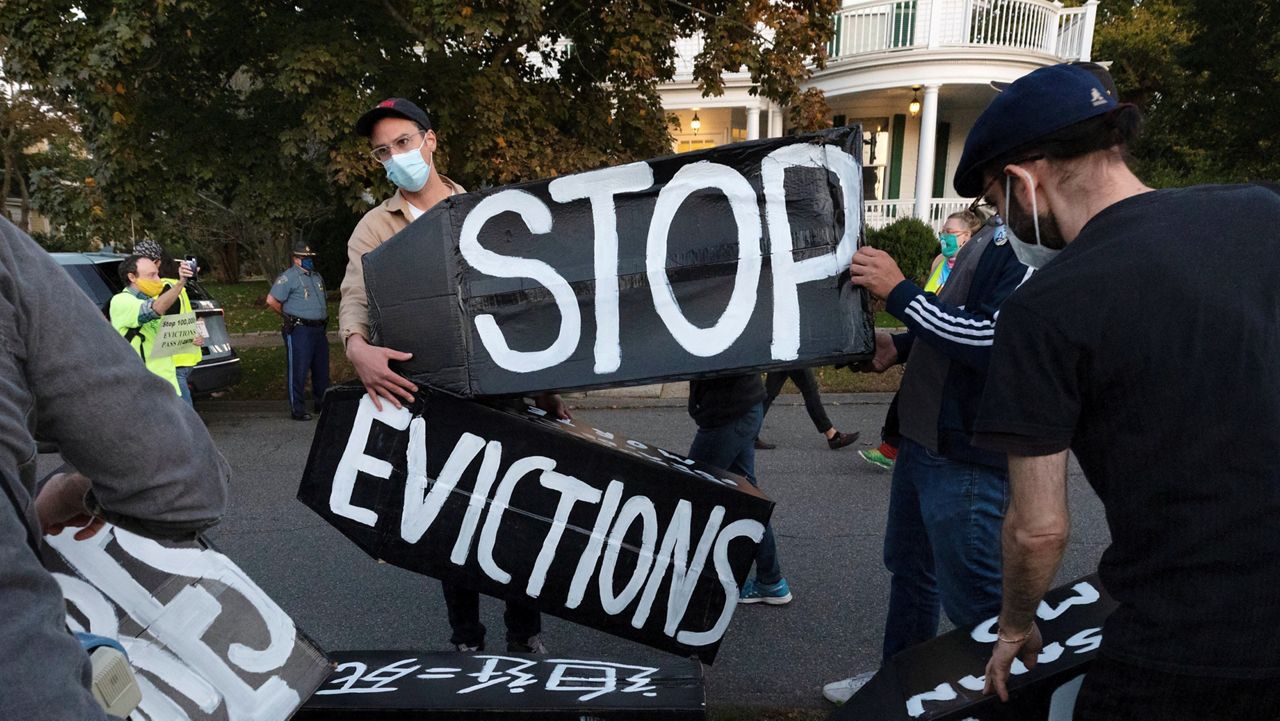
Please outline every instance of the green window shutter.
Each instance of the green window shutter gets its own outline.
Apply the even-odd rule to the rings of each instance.
[[[889,175],[885,199],[899,199],[902,173],[902,166],[905,141],[906,119],[905,114],[895,114],[892,119],[891,127]]]
[[[948,158],[950,124],[943,122],[937,124],[937,129],[935,149],[935,164],[933,190],[932,194],[934,198],[945,197],[946,179],[946,173]]]

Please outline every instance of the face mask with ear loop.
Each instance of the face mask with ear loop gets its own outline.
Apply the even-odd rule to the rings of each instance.
[[[1034,179],[1028,172],[1020,168],[1015,168],[1027,181],[1031,198],[1031,214],[1036,236],[1036,244],[1032,245],[1019,239],[1007,221],[1005,225],[1005,236],[1009,241],[1014,252],[1019,261],[1030,268],[1035,269],[1042,268],[1061,252],[1061,249],[1050,249],[1041,244],[1037,204]],[[1006,176],[1006,190],[1005,207],[1007,212],[1010,207],[1011,193],[1011,177]]]

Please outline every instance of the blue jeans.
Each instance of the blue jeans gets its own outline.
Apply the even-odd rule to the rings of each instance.
[[[754,470],[754,443],[761,427],[764,415],[763,404],[757,404],[741,416],[725,424],[712,427],[699,427],[688,454],[690,459],[708,464],[743,476],[754,486],[758,486]],[[783,577],[777,557],[776,544],[771,523],[768,523],[758,548],[755,562],[757,583],[772,585],[778,583]]]
[[[188,382],[189,376],[194,366],[181,366],[176,368],[176,375],[182,399],[190,405],[193,405],[193,396]]]
[[[933,638],[937,633],[941,608],[957,627],[973,626],[998,614],[1001,606],[1001,527],[1008,499],[1008,473],[986,466],[950,460],[937,455],[910,439],[903,438],[894,467],[884,548],[884,563],[892,575],[889,607],[884,636],[883,657],[885,661],[901,650]]]

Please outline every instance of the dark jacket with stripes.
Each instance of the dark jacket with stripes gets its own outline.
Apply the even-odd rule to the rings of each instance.
[[[939,451],[945,458],[1002,468],[1007,468],[1006,455],[974,447],[970,441],[982,397],[1000,305],[1032,272],[1018,261],[1009,243],[997,238],[988,244],[979,260],[964,305],[956,306],[941,301],[935,294],[926,292],[910,280],[904,280],[893,289],[886,300],[886,310],[907,325],[908,332],[893,336],[900,361],[907,362],[914,342],[927,343],[951,361],[941,392],[938,435]]]

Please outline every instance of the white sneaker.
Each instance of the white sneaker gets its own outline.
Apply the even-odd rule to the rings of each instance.
[[[846,679],[826,684],[823,688],[823,695],[825,699],[838,705],[844,704],[856,693],[875,675],[877,671],[868,671]]]

